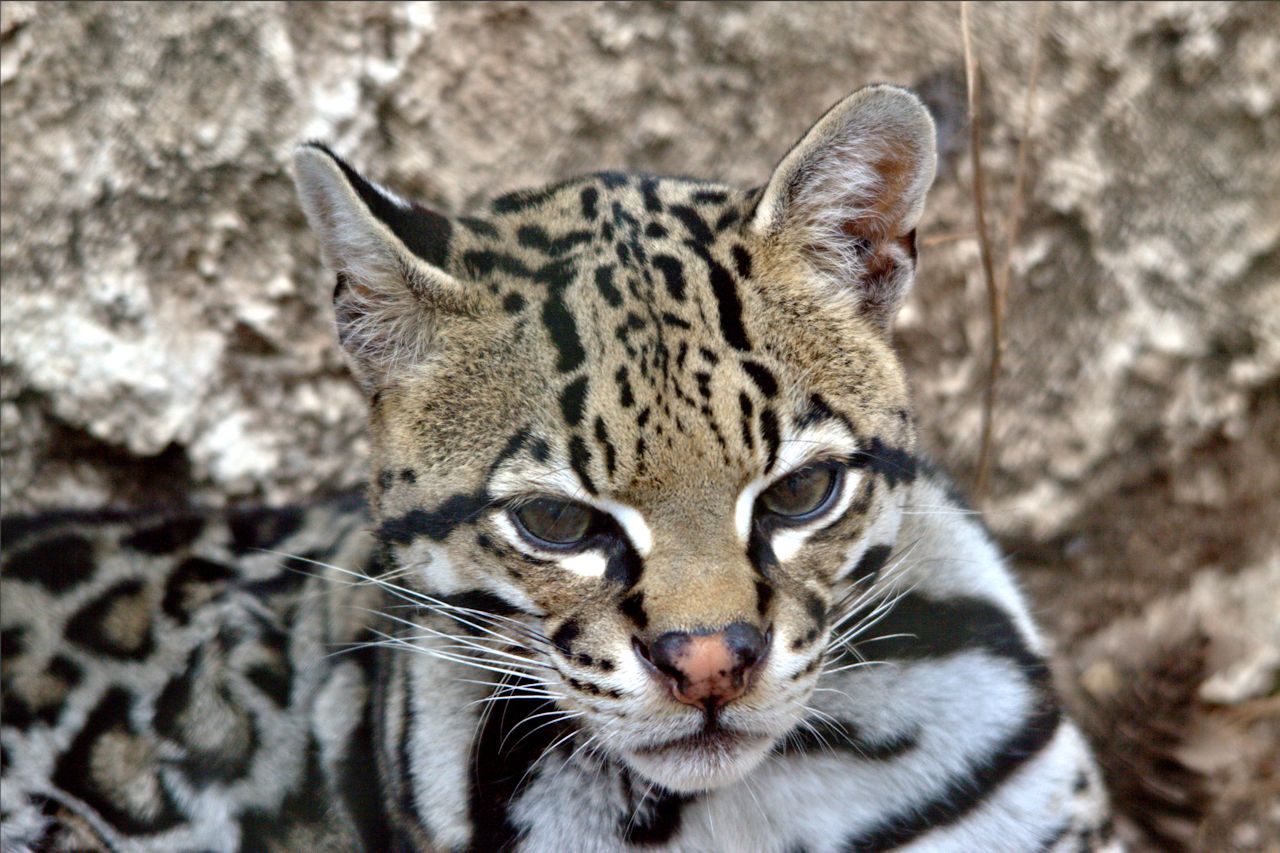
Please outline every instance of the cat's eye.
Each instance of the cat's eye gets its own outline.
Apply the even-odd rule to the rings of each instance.
[[[537,498],[514,507],[510,512],[520,530],[536,544],[556,549],[569,548],[581,542],[591,530],[596,515],[595,511],[580,504],[548,498]]]
[[[806,520],[818,515],[830,507],[837,495],[843,467],[833,462],[812,464],[796,471],[774,484],[759,496],[759,505],[763,510],[788,520]]]

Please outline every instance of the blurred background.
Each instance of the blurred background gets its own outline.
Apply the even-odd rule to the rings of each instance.
[[[1,120],[0,495],[6,515],[69,507],[138,507],[300,501],[358,486],[364,478],[364,405],[335,347],[327,302],[332,287],[295,200],[287,166],[294,143],[318,136],[383,184],[455,213],[501,191],[607,167],[693,175],[753,186],[829,104],[868,81],[912,86],[932,107],[940,130],[940,172],[920,234],[922,271],[898,329],[927,446],[970,492],[977,472],[992,334],[975,209],[974,163],[960,5],[667,3],[351,4],[69,4],[6,2],[0,10]],[[1120,829],[1142,849],[1280,851],[1280,144],[1280,3],[1000,4],[969,6],[987,242],[1004,303],[1003,360],[993,408],[989,485],[975,501],[1010,552],[1057,645],[1063,686],[1098,743],[1126,818]]]

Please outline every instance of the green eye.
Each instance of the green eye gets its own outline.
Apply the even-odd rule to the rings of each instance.
[[[808,466],[793,473],[764,491],[759,497],[760,505],[767,511],[781,517],[794,520],[811,517],[828,508],[836,496],[843,468],[834,463],[827,462]]]
[[[538,498],[522,504],[510,511],[518,528],[537,544],[558,549],[570,547],[582,541],[591,529],[595,515],[594,511],[579,504],[547,498]]]

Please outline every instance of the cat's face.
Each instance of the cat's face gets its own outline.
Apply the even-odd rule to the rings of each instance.
[[[340,333],[371,396],[375,511],[379,536],[392,554],[398,584],[432,597],[470,632],[462,648],[441,653],[488,662],[487,677],[523,686],[589,737],[592,748],[674,791],[705,789],[742,777],[796,727],[840,632],[839,617],[882,567],[896,532],[914,444],[907,390],[886,329],[914,274],[914,228],[933,169],[932,125],[918,101],[901,90],[875,86],[841,102],[793,149],[763,190],[745,192],[702,182],[604,174],[498,199],[480,216],[450,220],[403,202],[365,181],[322,149],[304,149],[298,160],[303,198],[341,280],[335,297]]]

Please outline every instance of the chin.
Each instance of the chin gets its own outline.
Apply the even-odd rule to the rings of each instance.
[[[698,735],[629,750],[625,754],[626,763],[641,776],[675,793],[691,794],[726,786],[738,781],[758,766],[769,753],[774,743],[774,738],[758,735],[717,733],[713,735]]]

